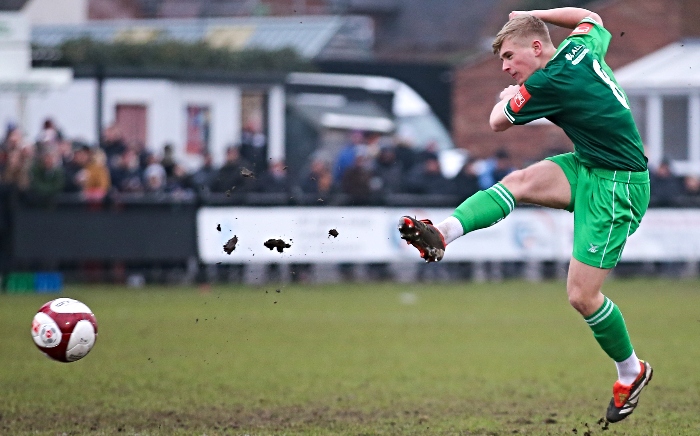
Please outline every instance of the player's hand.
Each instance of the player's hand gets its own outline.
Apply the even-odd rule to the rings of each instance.
[[[517,16],[522,15],[530,14],[530,12],[528,11],[512,11],[509,15],[509,20],[511,20]]]
[[[511,85],[503,89],[499,96],[500,100],[508,99],[512,98],[514,96],[519,92],[520,86],[516,85]]]

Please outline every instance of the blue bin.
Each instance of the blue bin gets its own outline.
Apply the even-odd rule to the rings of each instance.
[[[34,274],[34,288],[37,293],[60,293],[63,288],[63,278],[61,273],[55,272],[39,272]]]

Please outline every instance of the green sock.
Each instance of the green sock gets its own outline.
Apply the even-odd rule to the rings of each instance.
[[[584,319],[592,330],[595,338],[605,352],[616,362],[621,362],[630,357],[633,352],[633,347],[631,343],[624,319],[619,308],[606,296],[603,304],[594,314]]]
[[[465,234],[472,231],[488,227],[505,218],[515,208],[515,199],[511,192],[504,186],[500,182],[485,191],[480,191],[468,198],[456,209],[452,215],[460,221]]]

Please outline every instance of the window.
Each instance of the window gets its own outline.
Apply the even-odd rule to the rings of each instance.
[[[688,109],[688,96],[664,96],[662,100],[663,102],[663,143],[664,157],[672,160],[685,161],[689,159],[688,146],[689,146],[688,129],[688,120],[689,116]]]
[[[267,167],[267,120],[268,102],[267,93],[262,91],[243,91],[241,98],[241,115],[242,129],[240,141],[240,156],[251,165],[254,172],[263,172]]]
[[[210,110],[208,106],[188,105],[186,109],[187,113],[187,122],[186,145],[185,150],[187,154],[202,155],[209,152],[210,128]]]
[[[265,91],[243,91],[241,98],[241,123],[244,132],[265,133],[266,127],[267,100]]]
[[[116,104],[116,122],[124,136],[124,140],[129,144],[133,143],[142,144],[146,144],[147,134],[147,109],[145,105],[133,104]]]

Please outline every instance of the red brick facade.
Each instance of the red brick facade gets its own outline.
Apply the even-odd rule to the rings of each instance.
[[[480,158],[492,156],[498,148],[505,148],[511,155],[516,165],[521,166],[550,154],[555,150],[571,150],[571,143],[559,128],[553,125],[519,126],[500,133],[492,132],[488,123],[489,115],[501,90],[513,83],[511,78],[501,70],[501,61],[494,55],[486,55],[478,60],[464,64],[456,69],[453,76],[453,138],[457,146],[468,150],[473,157]],[[616,0],[591,6],[602,18],[605,26],[613,36],[606,58],[607,62],[613,70],[678,40],[683,36],[692,36],[698,32],[698,25],[687,19],[697,0]],[[569,32],[556,28],[551,35],[556,46]]]

